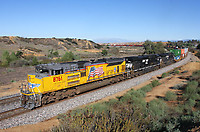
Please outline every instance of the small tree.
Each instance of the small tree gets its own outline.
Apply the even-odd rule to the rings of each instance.
[[[16,54],[15,54],[17,58],[21,58],[23,54],[23,52],[19,51],[18,50]]]
[[[59,55],[58,51],[57,50],[55,51],[52,49],[48,51],[48,56],[49,58],[58,57]]]
[[[10,56],[8,51],[4,51],[2,55],[2,65],[4,66],[8,66],[10,62],[11,61]]]
[[[32,63],[30,64],[35,65],[39,64],[39,63],[36,57],[33,57]]]
[[[74,55],[72,52],[66,52],[61,59],[63,61],[71,61],[75,60],[75,56]]]
[[[145,53],[148,54],[156,54],[165,53],[165,49],[163,43],[161,42],[157,42],[156,44],[148,40],[146,40],[144,44]]]
[[[102,52],[101,52],[103,56],[106,56],[108,54],[107,50],[102,50]]]
[[[14,61],[18,59],[14,52],[12,52],[10,56],[10,61]]]

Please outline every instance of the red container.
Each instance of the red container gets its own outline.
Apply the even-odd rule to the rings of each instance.
[[[181,54],[181,59],[185,58],[185,54]]]
[[[181,55],[185,53],[185,49],[181,49]]]

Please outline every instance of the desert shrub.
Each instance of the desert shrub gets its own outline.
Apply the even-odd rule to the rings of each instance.
[[[66,52],[61,59],[63,61],[71,61],[75,60],[75,55],[71,52]]]
[[[145,95],[144,91],[140,90],[136,90],[132,89],[126,93],[131,95],[129,96],[133,96],[131,97],[135,96],[137,98],[144,98],[145,96]]]
[[[167,77],[168,75],[169,77],[169,73],[164,73],[160,76],[163,78]]]
[[[35,56],[33,55],[28,55],[24,57],[25,59],[29,61],[33,59]]]
[[[34,65],[32,66],[39,64],[39,63],[36,57],[33,57],[32,62],[31,60],[31,65]]]
[[[48,57],[51,58],[55,57],[59,57],[59,52],[57,50],[55,51],[52,49],[48,51]]]
[[[107,50],[103,49],[105,50],[102,50],[101,54],[103,55],[101,56],[106,56],[108,54]]]
[[[173,92],[169,91],[165,94],[165,99],[168,101],[175,101],[177,99],[177,95]]]
[[[197,82],[200,78],[200,70],[198,70],[192,73],[192,77],[190,77],[190,80],[197,80]]]
[[[120,54],[119,53],[119,49],[115,47],[114,47],[110,49],[109,52],[110,53],[116,55]]]
[[[143,86],[140,90],[144,91],[145,92],[150,92],[152,89],[152,85],[145,85],[147,86]]]
[[[8,66],[10,62],[11,61],[9,52],[8,51],[4,51],[1,58],[2,62],[3,67],[4,66]]]
[[[132,103],[132,108],[135,110],[140,110],[140,112],[145,112],[147,103],[146,102],[144,99],[135,97],[134,95],[132,98],[132,101],[131,105]]]
[[[149,124],[149,128],[150,127],[152,131],[161,131],[161,130],[163,127],[163,123],[162,119],[163,120],[167,117],[168,113],[168,108],[164,101],[157,99],[155,100],[150,101],[147,105],[147,114],[150,115],[151,119],[151,123]]]
[[[137,92],[139,92],[142,98],[146,97],[146,92],[140,89],[138,89]]]
[[[10,56],[10,61],[16,61],[18,59],[14,52],[12,52]]]
[[[196,81],[191,81],[189,82],[188,83],[186,89],[185,89],[183,97],[187,99],[191,98],[192,97],[193,99],[194,96],[192,95],[195,95],[198,91],[197,86],[198,88],[198,82]]]
[[[91,105],[87,108],[92,109],[93,112],[99,112],[97,113],[106,112],[104,113],[109,112],[107,111],[111,108],[109,106],[104,103],[96,103]]]
[[[198,111],[194,111],[192,112],[193,118],[193,122],[196,123],[200,123],[200,110],[196,110]]]
[[[17,51],[15,55],[16,55],[17,58],[21,58],[23,54],[23,52],[19,51]]]
[[[161,84],[158,80],[153,80],[151,83],[152,86],[155,87]]]
[[[131,98],[131,94],[127,93],[125,94],[119,98],[119,101],[125,103],[126,103],[130,102],[132,97]]]
[[[190,99],[186,101],[185,104],[187,106],[190,108],[194,107],[194,106],[196,103],[196,101],[192,99]]]
[[[116,99],[110,99],[110,100],[105,102],[105,104],[109,106],[110,107],[117,108],[119,106],[123,106],[123,103]]]
[[[40,56],[39,58],[38,56],[38,61],[43,64],[50,63],[53,61],[49,58],[45,56]]]
[[[10,67],[17,67],[28,66],[29,65],[28,61],[21,59],[22,60],[17,60],[10,62],[9,66],[10,64]]]
[[[166,116],[168,108],[164,101],[163,101],[159,99],[157,99],[150,101],[147,105],[148,109],[147,110],[152,117],[152,118],[159,119],[160,119]]]
[[[178,118],[176,117],[172,117],[166,122],[165,126],[164,126],[166,131],[171,132],[180,132],[180,130],[176,127],[180,125],[179,122]],[[163,123],[163,125],[164,125],[164,124]]]
[[[178,74],[179,74],[179,71],[177,70],[173,73]]]

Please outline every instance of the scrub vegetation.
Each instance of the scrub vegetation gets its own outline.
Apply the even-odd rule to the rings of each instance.
[[[60,122],[60,126],[54,127],[51,131],[59,132],[60,131],[159,131],[185,131],[190,130],[196,126],[200,126],[200,85],[200,71],[195,71],[189,79],[186,86],[182,85],[181,89],[183,94],[179,97],[173,92],[167,92],[165,98],[161,99],[155,99],[147,103],[144,99],[147,92],[151,91],[153,87],[160,85],[159,81],[155,80],[151,83],[137,90],[132,89],[122,96],[103,102],[95,103],[80,109],[73,110],[65,114],[59,114],[58,118]]]

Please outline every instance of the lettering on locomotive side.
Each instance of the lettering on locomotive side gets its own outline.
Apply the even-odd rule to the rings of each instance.
[[[59,77],[53,77],[53,82],[58,82],[62,81],[62,76],[57,76]]]

